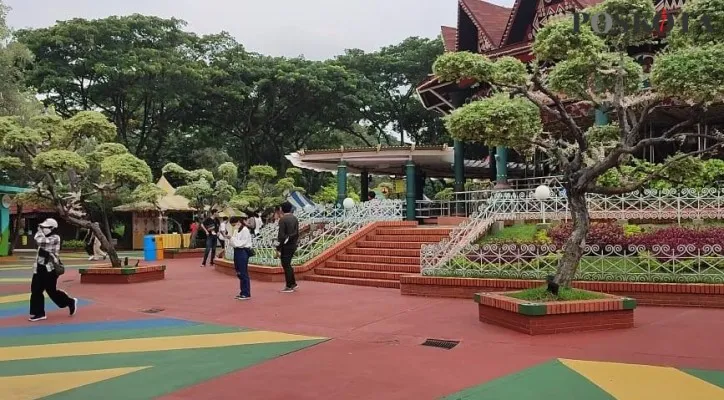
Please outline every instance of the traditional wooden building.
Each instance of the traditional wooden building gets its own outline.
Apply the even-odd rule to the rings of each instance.
[[[483,54],[493,59],[504,56],[512,56],[524,62],[532,61],[534,57],[531,48],[536,34],[551,18],[583,9],[601,2],[603,0],[516,0],[511,9],[480,0],[458,0],[458,18],[456,27],[443,26],[441,32],[446,52],[465,51]],[[427,109],[446,114],[470,101],[488,95],[486,84],[470,80],[457,83],[441,81],[431,74],[417,89],[420,100]],[[547,168],[540,168],[536,159],[526,159],[503,146],[491,150],[495,160],[495,177],[499,188],[508,188],[508,165],[512,161],[526,165],[532,162],[534,174],[546,175],[552,172]],[[693,142],[661,145],[647,149],[639,156],[653,162],[661,162],[667,156],[678,150],[689,151],[693,149],[706,147],[706,143]],[[681,109],[686,106],[673,106],[657,112],[649,126],[647,134],[653,136],[682,120]],[[640,62],[646,71],[653,64],[655,54],[664,46],[660,41],[654,44],[629,49],[629,54]],[[464,157],[466,149],[470,145],[455,141],[455,171],[456,191],[461,191],[465,180]],[[584,102],[570,105],[575,118],[605,123],[607,115],[599,110],[594,110]],[[684,4],[684,0],[654,0],[656,11],[672,14],[678,13]],[[701,132],[723,125],[722,109],[707,112],[707,123],[696,126]],[[549,122],[543,115],[544,122]]]

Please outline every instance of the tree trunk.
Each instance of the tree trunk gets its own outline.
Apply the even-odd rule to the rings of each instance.
[[[98,223],[74,217],[68,213],[68,211],[61,205],[56,204],[56,208],[62,218],[74,225],[79,227],[91,230],[101,243],[101,247],[105,249],[111,262],[113,268],[121,268],[122,264],[112,243],[106,236]]]
[[[578,267],[583,254],[583,248],[590,225],[590,218],[585,195],[586,194],[579,191],[571,190],[567,192],[568,204],[572,219],[573,227],[571,235],[566,241],[563,246],[563,255],[558,264],[558,268],[553,281],[562,287],[568,287],[575,276]]]

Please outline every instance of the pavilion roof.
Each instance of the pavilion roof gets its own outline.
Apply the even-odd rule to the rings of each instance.
[[[149,202],[136,202],[115,207],[114,206],[114,211],[124,212],[143,211],[163,211],[192,212],[197,210],[190,206],[187,198],[175,194],[176,190],[171,185],[163,175],[156,184],[159,188],[163,190],[166,194],[157,201],[157,204],[153,204]]]
[[[441,26],[441,32],[443,40],[444,46],[445,51],[452,52],[457,50],[456,40],[457,42],[457,28],[445,26]]]

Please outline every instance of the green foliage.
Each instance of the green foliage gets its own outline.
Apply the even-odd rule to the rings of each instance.
[[[85,139],[95,139],[98,143],[107,142],[113,140],[116,135],[116,127],[103,115],[97,112],[89,111],[83,111],[76,114],[72,117],[63,121],[63,126],[67,134],[67,140],[61,144],[65,145]]]
[[[62,249],[67,250],[81,250],[85,248],[85,242],[82,240],[64,240],[61,245]]]
[[[153,204],[156,204],[157,201],[167,193],[155,184],[149,182],[138,186],[132,191],[131,197],[134,202],[145,202]]]
[[[479,100],[475,101],[457,109],[446,118],[446,126],[451,135],[457,139],[467,141],[484,143],[490,146],[502,145],[522,150],[531,148],[530,140],[534,138],[543,131],[539,108],[530,101],[521,97],[512,97],[506,93],[501,93]]]
[[[671,156],[665,161],[668,165],[667,169],[662,169],[663,164],[654,164],[646,161],[633,159],[630,164],[624,165],[619,168],[609,170],[598,179],[598,184],[607,187],[620,187],[630,183],[644,180],[655,173],[657,178],[650,180],[645,187],[653,189],[692,188],[718,187],[720,181],[724,180],[724,161],[717,159],[704,159],[697,157],[681,157],[680,153]],[[677,161],[673,162],[674,157]]]
[[[522,300],[537,302],[570,301],[592,300],[605,298],[604,294],[566,287],[559,288],[558,296],[554,295],[547,290],[547,287],[543,286],[538,288],[528,289],[521,291],[507,294],[507,296]]]
[[[605,42],[594,33],[591,29],[590,24],[580,24],[578,34],[574,30],[574,22],[572,17],[565,17],[546,24],[537,32],[532,49],[537,59],[541,61],[550,61],[554,62],[573,58],[593,56],[606,50]]]
[[[589,143],[595,143],[604,144],[614,142],[618,142],[620,138],[620,128],[617,123],[612,123],[605,125],[593,125],[586,131],[585,136]]]
[[[614,53],[605,52],[592,55],[584,55],[580,54],[557,63],[550,71],[548,77],[548,83],[553,90],[574,98],[589,98],[588,92],[600,94],[615,90],[617,77],[616,73],[619,68],[624,71],[623,84],[624,94],[629,95],[636,93],[641,89],[643,80],[643,67],[632,58],[621,53]]]
[[[454,188],[445,188],[434,195],[434,200],[448,201],[453,199],[454,195]]]
[[[69,170],[75,170],[78,172],[84,172],[89,168],[88,164],[82,156],[75,152],[67,150],[52,149],[38,154],[33,158],[32,167],[41,172],[62,173]]]
[[[685,3],[682,8],[682,12],[687,13],[689,22],[685,32],[682,25],[678,20],[673,29],[667,37],[669,50],[676,50],[690,46],[701,46],[716,43],[720,43],[724,41],[724,3],[720,0],[690,0]],[[704,15],[710,22],[711,31],[698,22]]]
[[[449,52],[439,56],[433,65],[433,73],[444,81],[458,82],[465,79],[473,79],[479,82],[490,82],[496,71],[495,64],[485,56],[478,54],[464,51],[462,52]]]
[[[123,154],[116,154],[105,158],[101,163],[100,169],[102,178],[107,181],[119,184],[138,185],[151,182],[153,178],[150,167],[143,161],[129,153]]]
[[[181,185],[176,188],[176,194],[189,199],[190,205],[199,210],[209,209],[213,208],[220,209],[226,207],[237,192],[234,184],[237,179],[236,175],[237,171],[236,166],[230,163],[224,163],[218,166],[216,176],[212,172],[205,169],[200,169],[189,171],[175,163],[168,163],[162,169],[164,175],[176,182],[181,182]]]
[[[238,168],[234,163],[230,162],[225,162],[218,167],[218,171],[220,179],[233,184],[237,181],[238,177]]]
[[[493,80],[497,85],[522,86],[526,84],[528,76],[527,66],[515,57],[505,56],[497,59],[494,64]]]
[[[615,23],[609,32],[600,34],[609,45],[620,50],[624,50],[628,47],[645,43],[650,42],[651,38],[651,32],[640,29],[634,29],[637,17],[641,21],[651,22],[655,13],[654,2],[647,0],[606,0],[586,10],[592,15],[599,13],[604,13],[610,15],[614,21],[621,21],[629,28],[627,29]],[[599,18],[600,29],[603,30],[604,18]]]
[[[720,61],[724,59],[724,42],[714,44],[707,44],[695,47],[687,47],[664,53],[658,56],[651,70],[651,84],[658,91],[664,95],[686,100],[706,102],[721,101],[724,97],[724,64]]]
[[[636,235],[643,233],[643,227],[642,229],[639,225],[626,224],[623,228],[625,237],[628,237]]]
[[[304,192],[303,188],[297,186],[295,179],[301,178],[301,170],[294,168],[287,170],[285,176],[274,182],[278,174],[274,168],[268,165],[255,165],[250,168],[249,173],[250,179],[244,190],[232,199],[235,204],[256,210],[264,209],[278,205],[282,203],[290,192],[295,191]]]

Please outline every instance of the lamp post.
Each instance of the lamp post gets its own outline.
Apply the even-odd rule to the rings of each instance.
[[[534,195],[535,198],[540,201],[541,207],[541,211],[542,223],[544,224],[546,223],[545,216],[545,200],[549,199],[551,195],[549,187],[545,185],[541,185],[536,188]]]

